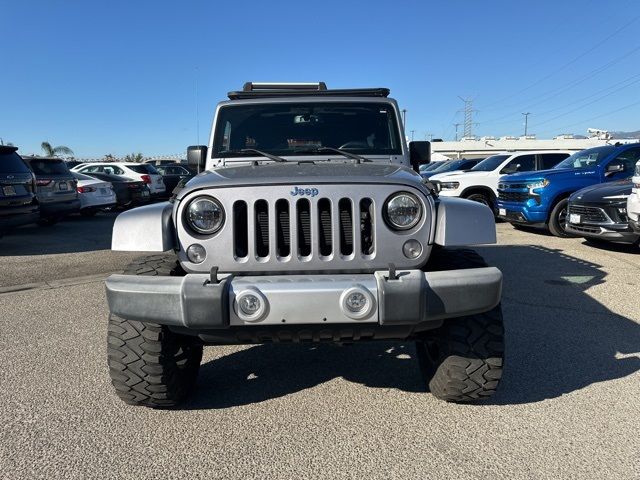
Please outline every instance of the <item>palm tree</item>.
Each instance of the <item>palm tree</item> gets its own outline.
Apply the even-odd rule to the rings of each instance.
[[[138,163],[143,161],[144,157],[142,153],[133,153],[125,156],[124,160],[127,162],[134,162]]]
[[[42,150],[46,156],[52,157],[56,157],[60,155],[73,155],[74,152],[68,147],[62,146],[53,147],[50,143],[45,141],[41,143]]]

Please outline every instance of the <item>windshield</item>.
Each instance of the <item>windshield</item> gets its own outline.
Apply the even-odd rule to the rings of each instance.
[[[506,159],[510,157],[510,155],[495,155],[487,158],[480,162],[471,169],[471,171],[493,171],[497,169]]]
[[[446,164],[435,170],[435,172],[447,172],[459,170],[464,168],[470,162],[467,160],[454,160],[456,161],[447,162]]]
[[[17,153],[13,152],[2,152],[0,155],[0,174],[11,173],[30,173],[30,171],[21,158]]]
[[[432,172],[440,168],[445,164],[449,162],[450,161],[438,161],[429,164],[420,166],[420,171],[423,172],[427,172],[431,171]]]
[[[36,175],[50,175],[71,174],[65,162],[61,160],[37,159],[30,159],[29,162],[31,168]]]
[[[233,105],[222,107],[219,112],[214,137],[213,155],[220,157],[236,157],[246,155],[240,150],[247,149],[255,149],[279,156],[300,154],[327,155],[327,152],[310,152],[321,147],[340,148],[357,154],[386,155],[400,155],[402,151],[395,113],[391,105],[385,103],[349,102],[310,103],[295,103],[240,105]]]
[[[556,165],[553,169],[566,168],[575,168],[577,169],[594,167],[604,160],[606,158],[615,150],[616,146],[605,146],[601,147],[597,147],[585,150],[575,153]]]
[[[154,166],[147,164],[140,164],[138,165],[127,165],[127,168],[137,173],[144,174],[153,174],[155,175],[160,174],[159,173]]]

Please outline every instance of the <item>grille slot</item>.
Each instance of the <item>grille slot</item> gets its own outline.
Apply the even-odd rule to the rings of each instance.
[[[374,225],[375,214],[373,202],[370,198],[365,198],[360,201],[360,225],[361,247],[361,253],[365,255],[372,255],[374,252],[374,234],[375,230]]]
[[[296,205],[297,216],[298,248],[298,254],[302,257],[309,257],[311,254],[311,209],[309,200],[305,199],[299,199]]]
[[[329,199],[323,198],[318,201],[317,205],[318,211],[318,230],[319,252],[321,256],[326,257],[331,255],[333,251],[332,228],[331,203]]]
[[[531,198],[529,194],[524,192],[499,191],[498,198],[501,200],[513,202],[526,202],[530,198]]]
[[[276,212],[276,252],[279,257],[287,257],[291,254],[290,209],[289,202],[283,199],[279,199],[275,204]]]
[[[603,223],[610,222],[610,220],[601,208],[595,207],[584,206],[582,205],[570,204],[568,210],[569,214],[577,214],[581,215],[582,220],[589,222]]]
[[[247,204],[243,201],[236,201],[233,205],[233,224],[234,246],[234,254],[236,258],[244,258],[248,256],[248,229]]]
[[[255,225],[255,253],[258,258],[263,258],[269,256],[269,225],[268,204],[266,200],[259,200],[254,203]]]
[[[338,201],[339,219],[339,223],[340,253],[345,256],[351,255],[353,252],[353,214],[351,201],[347,198],[343,198]]]

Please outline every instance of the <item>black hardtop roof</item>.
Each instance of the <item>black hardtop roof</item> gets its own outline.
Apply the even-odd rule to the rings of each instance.
[[[248,82],[244,84],[242,91],[232,91],[228,93],[229,100],[235,100],[259,98],[296,97],[319,96],[326,97],[337,96],[360,97],[388,97],[391,91],[387,88],[367,88],[345,89],[327,89],[325,82],[309,83],[260,83]]]
[[[14,152],[18,150],[18,147],[17,147],[10,145],[0,145],[0,152]]]

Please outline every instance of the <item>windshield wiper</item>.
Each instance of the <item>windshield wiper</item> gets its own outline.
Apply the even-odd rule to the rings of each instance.
[[[337,148],[327,147],[318,147],[312,151],[318,152],[329,151],[337,153],[352,159],[356,161],[355,163],[359,164],[362,162],[371,162],[371,160],[361,156]]]
[[[250,149],[232,150],[226,150],[219,152],[220,154],[231,153],[254,153],[269,159],[276,162],[287,162],[287,160],[281,157],[273,155],[263,151],[249,148]]]

